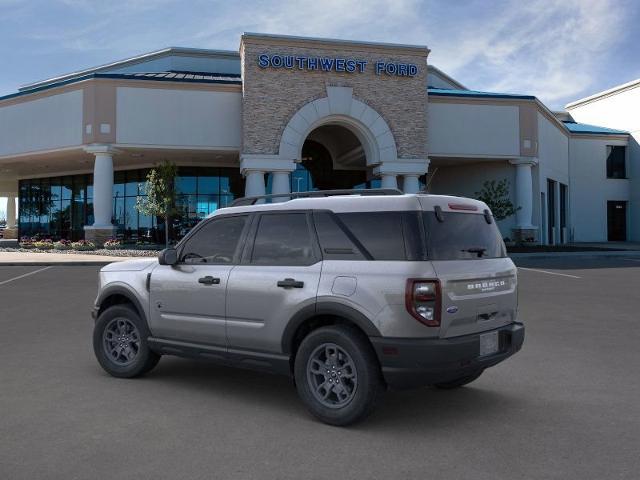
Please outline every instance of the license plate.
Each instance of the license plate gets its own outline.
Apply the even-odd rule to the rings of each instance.
[[[480,352],[479,354],[481,357],[491,355],[497,353],[499,348],[499,342],[498,331],[488,333],[480,335]]]

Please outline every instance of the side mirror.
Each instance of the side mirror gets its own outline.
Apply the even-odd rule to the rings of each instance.
[[[160,265],[175,265],[178,261],[177,250],[174,248],[166,248],[160,252],[158,256],[158,260]]]

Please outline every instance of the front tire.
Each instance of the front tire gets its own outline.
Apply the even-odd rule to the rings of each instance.
[[[95,355],[102,368],[112,376],[120,378],[131,378],[143,375],[153,369],[161,357],[150,349],[147,340],[150,335],[147,325],[132,306],[125,304],[118,304],[105,309],[99,316],[94,327],[93,338],[93,346]]]
[[[311,332],[302,342],[295,358],[294,373],[297,391],[304,404],[313,415],[325,423],[338,426],[345,426],[364,419],[373,411],[384,390],[380,368],[373,350],[362,333],[348,326],[338,325],[319,328]]]

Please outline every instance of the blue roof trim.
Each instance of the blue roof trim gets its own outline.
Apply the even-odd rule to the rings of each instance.
[[[586,134],[623,135],[627,135],[630,133],[623,130],[619,130],[602,127],[586,124],[568,121],[563,121],[564,125],[568,128],[571,133]]]
[[[441,96],[464,97],[489,98],[525,99],[530,100],[534,100],[537,98],[531,95],[513,94],[506,93],[488,92],[469,90],[443,89],[436,88],[428,88],[428,94],[431,95]]]
[[[233,74],[222,74],[218,77],[214,77],[198,79],[194,78],[187,78],[179,76],[175,77],[157,76],[155,75],[165,75],[172,72],[157,72],[153,74],[136,73],[126,74],[102,73],[94,73],[30,89],[3,96],[0,96],[0,101],[20,97],[47,90],[91,79],[102,78],[136,80],[156,81],[190,83],[211,84],[234,84],[241,85],[242,81],[239,77]],[[196,76],[201,74],[192,74]]]

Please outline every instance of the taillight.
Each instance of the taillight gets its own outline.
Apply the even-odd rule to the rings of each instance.
[[[438,280],[413,279],[408,279],[406,284],[405,301],[407,310],[415,319],[424,324],[431,327],[435,327],[440,325],[440,316],[441,298],[440,284]]]

